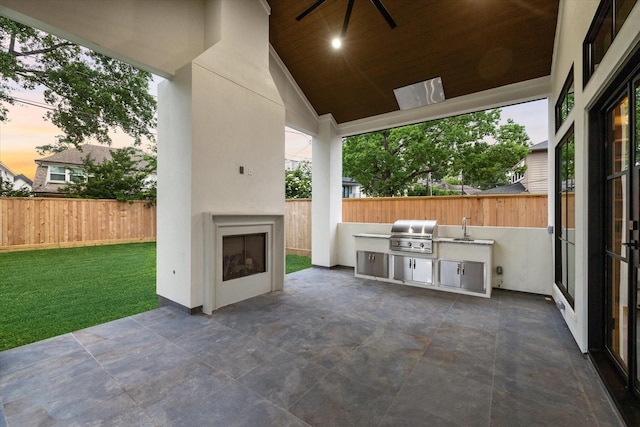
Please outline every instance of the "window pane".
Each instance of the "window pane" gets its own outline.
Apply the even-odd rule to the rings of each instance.
[[[564,208],[566,213],[565,218],[566,216],[565,225],[566,233],[562,236],[566,240],[575,243],[575,192],[565,192],[563,196],[564,200]]]
[[[628,291],[627,293],[628,268],[627,263],[613,258],[609,258],[608,263],[608,287],[609,313],[610,317],[609,322],[610,332],[607,338],[607,343],[616,358],[625,369],[627,365],[627,346],[629,334],[626,331],[628,320]]]
[[[84,179],[84,170],[80,168],[75,168],[70,170],[70,180],[73,182],[83,181]]]
[[[635,91],[635,131],[636,139],[635,137],[636,149],[636,160],[635,162],[636,166],[640,166],[640,82],[636,84]]]
[[[567,292],[575,299],[575,246],[570,243],[566,243],[567,248],[566,252],[566,260],[567,278],[566,284]]]
[[[626,206],[624,185],[627,177],[618,177],[609,181],[607,194],[609,199],[607,204],[610,208],[609,214],[611,219],[608,222],[610,229],[607,233],[606,249],[621,256],[625,255],[622,244],[624,235],[625,211]]]
[[[52,181],[65,181],[66,173],[66,171],[64,167],[54,166],[49,166],[49,174],[50,172],[49,180]]]
[[[625,97],[613,108],[610,115],[611,130],[611,151],[610,155],[611,161],[608,172],[610,174],[614,174],[628,169],[628,150],[630,133],[629,120],[629,98]]]
[[[636,2],[636,0],[615,0],[615,33],[617,34],[624,23]]]
[[[613,38],[613,17],[612,8],[610,5],[605,15],[604,19],[592,43],[593,57],[593,70],[597,69],[597,68],[612,42]]]

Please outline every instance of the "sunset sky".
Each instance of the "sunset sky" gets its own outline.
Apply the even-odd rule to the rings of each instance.
[[[9,107],[9,123],[0,123],[0,161],[17,174],[21,173],[32,179],[34,178],[36,165],[34,160],[42,157],[37,152],[35,147],[53,143],[60,130],[42,118],[47,110],[36,106],[21,104],[17,104]],[[547,100],[543,100],[509,107],[502,108],[502,121],[506,122],[506,118],[513,118],[516,123],[524,125],[533,144],[548,140]],[[287,128],[285,134],[285,158],[296,160],[311,160],[311,138],[292,129]],[[14,96],[38,104],[42,104],[42,95],[38,92],[16,92]],[[132,145],[132,140],[121,132],[112,134],[114,148]],[[162,79],[156,78],[150,90],[153,95],[157,94],[157,85]],[[144,142],[142,148],[147,148]]]

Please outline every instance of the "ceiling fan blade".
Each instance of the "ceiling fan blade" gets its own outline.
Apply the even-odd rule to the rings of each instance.
[[[317,1],[301,13],[295,18],[298,22],[299,21],[312,12],[319,6],[327,0],[317,0]]]
[[[371,0],[371,1],[392,29],[396,27],[397,26],[395,22],[380,0]]]
[[[355,0],[349,0],[346,13],[345,16],[342,30],[341,34],[341,38],[344,38],[346,35],[347,29],[354,3]]]

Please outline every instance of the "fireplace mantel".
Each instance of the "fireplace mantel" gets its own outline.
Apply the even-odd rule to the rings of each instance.
[[[268,213],[219,213],[205,212],[203,216],[204,259],[203,266],[204,293],[203,298],[203,312],[210,314],[218,308],[240,301],[273,291],[283,289],[284,277],[284,215]],[[266,234],[266,254],[265,259],[266,271],[256,274],[236,278],[232,280],[223,280],[223,237],[257,234]]]

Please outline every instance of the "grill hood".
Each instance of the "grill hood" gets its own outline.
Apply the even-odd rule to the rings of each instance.
[[[401,219],[394,222],[391,230],[392,236],[417,238],[432,239],[436,237],[437,229],[437,220],[405,220]]]

